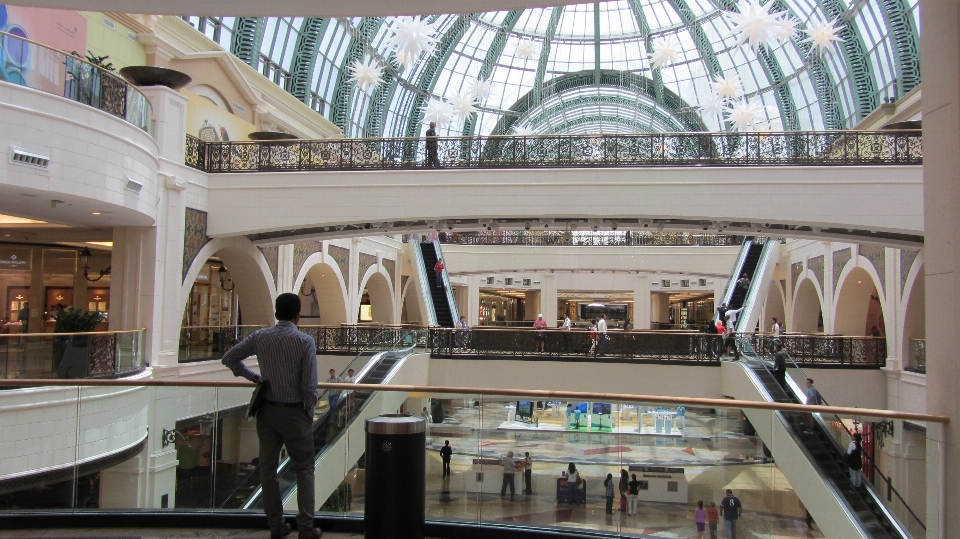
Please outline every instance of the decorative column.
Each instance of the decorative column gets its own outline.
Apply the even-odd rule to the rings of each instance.
[[[542,275],[541,281],[540,302],[540,310],[537,312],[544,314],[544,319],[551,328],[557,326],[558,312],[558,293],[556,279],[554,274],[547,273]]]
[[[650,329],[652,301],[650,286],[650,274],[642,273],[636,276],[633,293],[634,297],[633,321],[632,324],[634,329]]]
[[[957,172],[960,168],[960,65],[960,3],[956,0],[921,0],[922,31],[920,35],[923,73],[923,152],[925,234],[925,311],[927,358],[927,413],[950,416],[952,422],[943,426],[931,423],[927,427],[927,498],[926,525],[928,538],[960,537],[960,512],[946,509],[946,504],[960,498],[960,424],[960,399],[956,399],[960,381],[957,353],[960,342],[960,311],[957,300],[960,289],[960,242],[957,237],[960,221],[956,208],[960,206],[960,191],[957,187]]]
[[[466,321],[470,327],[476,326],[480,324],[479,317],[480,299],[479,295],[480,289],[480,277],[473,275],[468,275],[466,291],[465,311],[461,311],[461,315],[466,317]]]

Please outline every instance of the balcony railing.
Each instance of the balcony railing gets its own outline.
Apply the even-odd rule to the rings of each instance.
[[[440,244],[476,245],[568,246],[741,246],[745,236],[737,235],[707,234],[676,232],[619,231],[547,231],[501,230],[496,231],[462,232],[442,232],[438,234]],[[404,241],[408,241],[410,235],[405,235]]]
[[[72,100],[103,111],[122,119],[152,134],[152,108],[148,100],[137,88],[110,71],[93,64],[82,58],[55,49],[8,32],[1,32],[5,59],[5,68],[0,71],[0,81],[21,85]]]
[[[737,342],[741,349],[769,352],[777,342],[783,344],[784,348],[800,367],[868,368],[873,369],[884,367],[887,355],[886,339],[881,337],[860,337],[810,334],[806,335],[786,335],[776,338],[767,335],[750,333],[737,334]]]
[[[563,360],[584,360],[614,362],[620,361],[710,365],[720,365],[716,354],[721,341],[721,336],[694,332],[612,331],[592,339],[589,331],[581,330],[564,331],[557,329],[536,330],[530,329],[471,328],[467,329],[431,328],[428,341],[433,357],[444,358]]]
[[[145,329],[128,331],[73,333],[10,334],[0,335],[0,379],[66,379],[111,378],[125,376],[141,371],[145,365],[142,348]]]
[[[906,370],[919,373],[925,374],[926,370],[926,362],[925,339],[911,339],[909,347],[909,361]]]
[[[661,167],[666,166],[739,166],[922,165],[921,131],[839,131],[821,132],[791,131],[755,133],[644,133],[634,134],[449,137],[437,140],[437,156],[441,168]],[[205,142],[188,135],[186,165],[211,173],[270,172],[375,169],[392,170],[428,168],[429,151],[424,138],[396,138]]]
[[[316,354],[356,354],[381,342],[386,346],[391,346],[411,328],[406,326],[358,325],[323,326],[302,325],[298,328],[316,341]],[[226,351],[263,326],[186,326],[181,328],[178,362],[183,363],[221,359]]]

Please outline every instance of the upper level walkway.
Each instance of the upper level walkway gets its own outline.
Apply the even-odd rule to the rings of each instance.
[[[250,235],[258,244],[288,243],[299,240],[436,228],[451,230],[542,228],[721,230],[730,233],[766,233],[914,245],[922,242],[923,226],[921,134],[917,131],[841,131],[769,133],[697,133],[565,136],[452,138],[438,140],[438,168],[429,167],[429,152],[424,139],[352,139],[206,143],[190,137],[185,163],[209,173],[210,196],[209,235],[214,236]]]

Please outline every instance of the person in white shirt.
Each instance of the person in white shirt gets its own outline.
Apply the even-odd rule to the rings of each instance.
[[[562,340],[563,352],[565,353],[569,352],[570,348],[570,341],[571,337],[570,332],[572,328],[572,323],[568,315],[564,314],[564,320],[560,328],[564,333],[562,335]]]
[[[780,343],[783,330],[781,325],[776,317],[772,317],[773,324],[771,330],[771,336],[772,340],[771,345],[771,352],[776,345]]]
[[[599,340],[598,344],[597,355],[601,356],[605,355],[606,346],[608,341],[607,330],[606,314],[602,314],[598,323],[597,328]]]
[[[503,470],[503,479],[500,496],[504,498],[507,487],[509,485],[511,498],[513,498],[515,494],[514,474],[515,475],[516,462],[513,457],[514,453],[510,450],[502,460]]]
[[[347,413],[352,413],[354,409],[353,390],[348,390],[343,393],[346,397],[346,407]],[[354,369],[348,369],[347,374],[343,381],[345,383],[357,383]]]

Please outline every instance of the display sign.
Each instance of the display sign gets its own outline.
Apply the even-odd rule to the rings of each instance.
[[[516,409],[516,416],[519,418],[532,418],[533,414],[533,401],[518,401]]]
[[[14,270],[31,271],[31,249],[29,248],[2,246],[0,249],[0,270]]]

